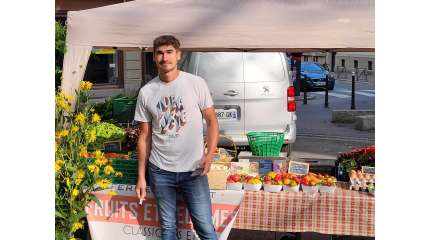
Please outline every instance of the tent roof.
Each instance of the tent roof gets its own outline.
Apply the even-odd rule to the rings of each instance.
[[[187,50],[223,51],[246,50],[274,51],[278,50],[291,51],[374,51],[374,0],[271,0],[267,1],[251,0],[138,0],[108,6],[85,10],[68,12],[67,25],[67,44],[83,46],[107,46],[123,48],[151,48],[153,39],[161,34],[173,34],[181,40],[181,48]]]

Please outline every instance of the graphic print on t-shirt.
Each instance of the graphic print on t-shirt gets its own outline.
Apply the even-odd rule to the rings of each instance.
[[[186,114],[182,98],[178,96],[164,96],[157,104],[159,126],[161,130],[161,134],[166,134],[172,136],[179,136],[179,131],[186,123]]]

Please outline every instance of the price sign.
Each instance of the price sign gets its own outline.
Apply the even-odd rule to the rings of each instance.
[[[375,173],[375,167],[366,166],[362,166],[362,173],[376,174]]]
[[[289,164],[288,168],[288,172],[291,173],[298,175],[306,175],[309,171],[309,164],[307,163],[292,161],[290,161]]]
[[[106,152],[111,151],[121,151],[121,141],[112,141],[108,142],[105,142],[103,143],[104,149]]]

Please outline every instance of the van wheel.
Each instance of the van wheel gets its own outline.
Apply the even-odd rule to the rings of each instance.
[[[293,149],[293,143],[289,143],[291,144],[287,144],[283,145],[282,149],[281,150],[282,152],[286,152],[287,153],[287,157],[290,156],[291,153]]]

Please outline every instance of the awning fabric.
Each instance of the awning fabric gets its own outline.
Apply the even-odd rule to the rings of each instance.
[[[163,34],[171,34],[176,36],[180,39],[183,50],[200,51],[287,51],[291,52],[326,51],[374,51],[374,0],[216,0],[138,0],[86,10],[68,12],[67,23],[66,52],[64,62],[62,89],[69,93],[75,88],[76,84],[69,81],[81,81],[72,72],[77,71],[76,67],[81,65],[85,69],[88,56],[76,57],[75,54],[87,54],[88,48],[99,47],[138,48],[151,50],[153,38]]]

